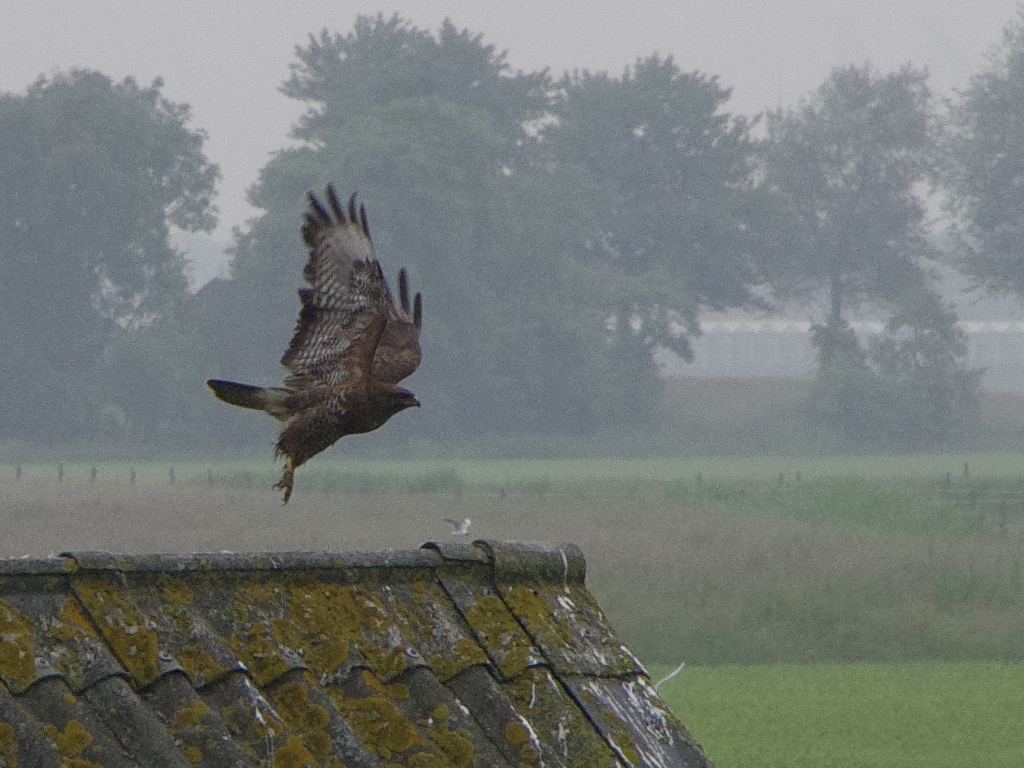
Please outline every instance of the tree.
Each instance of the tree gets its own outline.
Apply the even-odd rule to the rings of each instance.
[[[696,310],[702,305],[717,309],[759,303],[753,291],[761,280],[755,257],[755,228],[751,226],[762,201],[751,183],[755,150],[748,121],[722,111],[731,93],[713,77],[681,71],[672,58],[653,55],[626,69],[621,78],[585,71],[568,75],[558,84],[550,121],[543,128],[541,145],[559,172],[578,188],[588,190],[596,224],[579,243],[578,258],[590,267],[607,273],[601,308],[609,319],[609,342],[622,386],[636,393],[637,419],[650,417],[661,390],[653,353],[661,346],[690,359],[689,335],[697,332]]]
[[[811,414],[855,444],[902,449],[923,449],[947,442],[975,419],[980,371],[966,369],[963,362],[966,351],[965,334],[957,325],[956,315],[931,291],[920,289],[901,296],[883,334],[870,340],[866,351],[848,327],[814,326],[814,342],[819,351],[831,349],[831,363],[820,370],[813,387],[809,403]]]
[[[822,86],[798,108],[768,114],[763,172],[765,189],[782,200],[792,234],[784,243],[785,250],[772,255],[773,284],[784,293],[823,288],[828,298],[827,326],[840,335],[846,305],[870,300],[888,302],[924,284],[921,258],[934,255],[927,236],[924,206],[918,191],[933,176],[934,152],[927,74],[908,65],[893,73],[878,75],[867,66],[836,68]],[[827,345],[822,350],[822,360],[827,364],[832,352]]]
[[[264,168],[251,197],[266,212],[237,241],[234,270],[240,291],[260,289],[263,300],[248,324],[250,343],[266,347],[250,355],[269,363],[281,354],[297,308],[294,291],[305,256],[298,233],[307,191],[341,179],[347,189],[358,189],[367,207],[376,250],[393,277],[398,266],[409,265],[413,285],[424,292],[424,361],[411,386],[427,407],[417,417],[417,433],[440,439],[483,435],[566,434],[593,429],[605,416],[606,384],[591,361],[600,359],[601,319],[587,305],[593,278],[572,263],[566,232],[573,232],[572,196],[528,173],[506,173],[502,164],[507,144],[491,115],[432,96],[389,103],[345,123],[336,134],[325,134],[317,145],[281,152]],[[398,439],[401,425],[388,431]]]
[[[442,440],[501,436],[498,446],[532,435],[570,437],[631,419],[637,397],[617,378],[607,342],[607,315],[600,297],[612,290],[598,267],[579,263],[574,249],[597,224],[587,192],[537,158],[529,124],[539,118],[548,100],[543,73],[511,75],[503,59],[477,35],[444,24],[436,38],[399,20],[362,17],[348,36],[323,34],[297,53],[300,61],[284,91],[313,105],[296,130],[305,146],[279,153],[263,170],[250,198],[266,212],[236,238],[232,281],[213,284],[196,296],[199,311],[221,319],[211,373],[272,381],[297,309],[295,291],[305,256],[298,233],[307,191],[332,183],[359,191],[367,206],[376,249],[391,272],[405,264],[425,298],[424,362],[411,385],[428,408],[417,414],[416,433]],[[402,440],[404,426],[400,425],[362,443]]]
[[[1018,9],[1017,19],[1004,29],[1002,44],[990,57],[987,68],[973,77],[969,85],[951,105],[944,178],[949,195],[949,209],[956,219],[964,256],[958,265],[990,291],[1024,294],[1024,10]]]
[[[187,291],[183,257],[168,244],[169,225],[191,231],[208,230],[215,224],[211,202],[218,171],[202,154],[203,132],[188,129],[189,108],[163,98],[159,79],[146,89],[129,77],[118,84],[97,71],[75,70],[36,81],[25,93],[0,95],[0,258],[5,279],[0,290],[0,353],[5,359],[4,391],[19,393],[0,404],[0,419],[6,435],[38,440],[47,433],[65,438],[84,435],[98,424],[110,393],[101,374],[104,350],[127,329],[144,327],[182,305]]]
[[[432,96],[489,114],[501,136],[508,142],[510,152],[530,140],[527,125],[543,116],[548,104],[549,79],[546,72],[512,73],[504,52],[498,53],[493,45],[483,44],[483,35],[459,30],[446,18],[436,36],[403,20],[396,14],[386,20],[381,13],[374,17],[358,16],[353,30],[344,36],[323,30],[318,37],[310,36],[308,46],[295,49],[299,62],[292,65],[292,74],[281,90],[290,97],[313,104],[293,131],[295,137],[312,143],[336,132],[349,120],[390,102]]]
[[[811,98],[794,110],[778,111],[768,115],[764,163],[764,186],[781,200],[794,235],[770,259],[773,283],[782,293],[824,290],[828,307],[825,323],[813,329],[820,366],[810,401],[810,413],[856,442],[903,448],[929,446],[950,438],[972,411],[978,375],[963,368],[964,341],[954,316],[928,288],[924,260],[938,255],[929,242],[922,189],[936,174],[936,148],[925,72],[907,66],[882,76],[865,66],[836,69]],[[847,307],[868,301],[895,310],[883,336],[863,347],[845,320]]]

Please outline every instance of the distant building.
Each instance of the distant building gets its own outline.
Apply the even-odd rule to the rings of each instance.
[[[663,353],[659,358],[666,376],[688,376],[706,378],[811,378],[815,368],[815,356],[811,342],[810,321],[758,319],[705,320],[701,323],[702,335],[693,340],[694,360],[689,364],[670,354]],[[959,324],[966,334],[968,367],[986,369],[980,384],[985,390],[1024,393],[1024,320],[1006,321],[963,321]],[[850,324],[863,339],[881,333],[885,324],[878,321],[855,321]]]

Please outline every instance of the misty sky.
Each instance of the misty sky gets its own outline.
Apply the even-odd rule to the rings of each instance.
[[[823,81],[832,65],[869,62],[885,71],[907,61],[930,68],[933,88],[941,94],[967,83],[1015,14],[1015,0],[713,0],[657,0],[562,2],[547,0],[429,0],[355,3],[346,1],[176,0],[160,4],[109,0],[38,0],[5,4],[0,33],[0,91],[21,91],[40,74],[76,66],[98,69],[118,79],[133,74],[145,85],[158,75],[164,77],[166,97],[193,105],[193,125],[208,131],[207,153],[224,171],[217,203],[221,211],[221,239],[255,212],[245,203],[245,192],[272,151],[288,145],[288,129],[305,107],[279,94],[278,86],[288,76],[296,45],[321,28],[347,33],[358,13],[396,12],[421,27],[435,30],[447,15],[458,27],[484,33],[486,41],[508,51],[512,67],[528,70],[550,67],[556,75],[574,67],[618,72],[634,58],[654,52],[674,55],[681,68],[715,74],[734,94],[728,110],[751,115],[768,107],[791,104]]]

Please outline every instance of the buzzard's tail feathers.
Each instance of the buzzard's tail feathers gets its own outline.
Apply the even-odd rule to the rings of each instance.
[[[208,380],[207,384],[218,399],[230,404],[241,407],[264,411],[278,419],[287,419],[290,414],[285,402],[288,396],[288,390],[277,388],[267,388],[222,380]]]

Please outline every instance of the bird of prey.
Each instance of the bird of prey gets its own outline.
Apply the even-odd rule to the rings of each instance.
[[[419,338],[422,322],[422,304],[419,292],[410,307],[407,272],[399,271],[399,303],[397,307],[372,246],[365,210],[352,195],[345,210],[332,186],[327,186],[327,206],[311,193],[301,235],[310,252],[303,274],[310,287],[298,289],[301,307],[293,337],[280,362],[288,372],[281,387],[263,387],[212,379],[206,382],[218,399],[233,405],[264,411],[282,422],[276,445],[276,456],[284,456],[285,469],[274,489],[283,490],[286,504],[292,493],[295,469],[345,435],[371,432],[404,409],[421,405],[413,393],[397,384],[415,371],[421,360]]]

